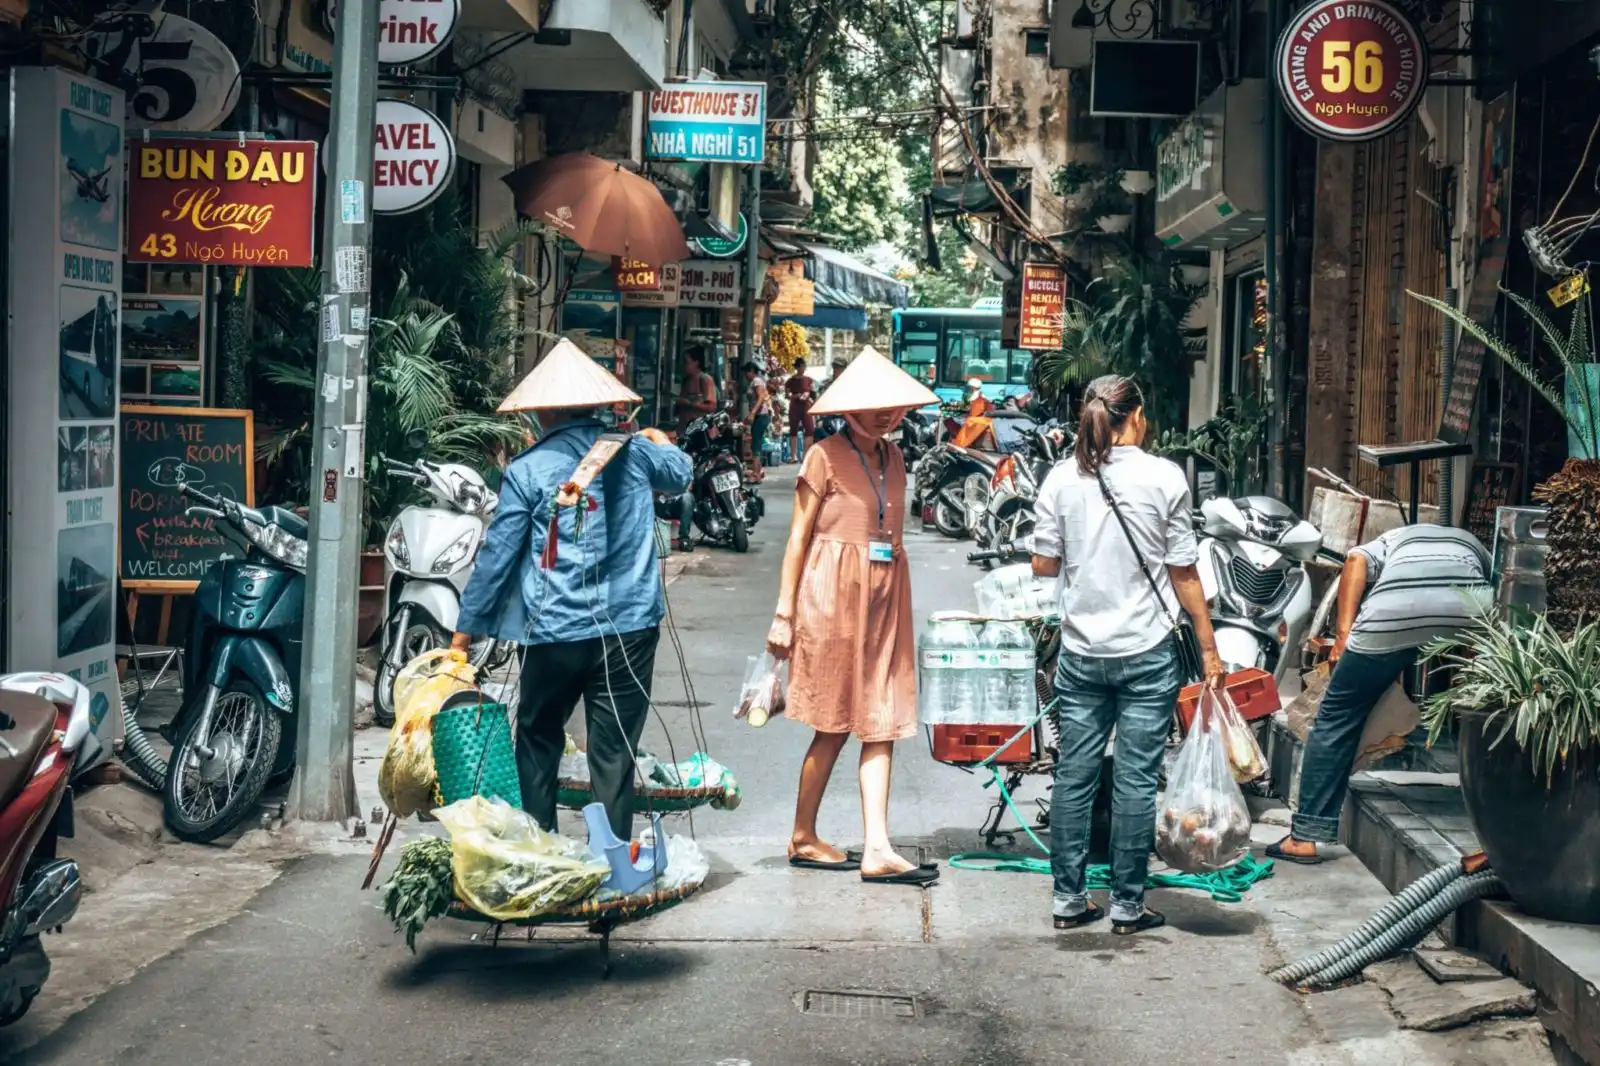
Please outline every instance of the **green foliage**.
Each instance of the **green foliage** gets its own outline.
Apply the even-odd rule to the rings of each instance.
[[[858,249],[883,241],[903,243],[910,231],[902,206],[909,197],[905,170],[894,140],[888,134],[875,132],[866,125],[857,133],[817,144],[817,162],[811,178],[814,192],[813,223],[818,230],[841,238],[845,248]]]
[[[1155,454],[1172,457],[1193,456],[1209,463],[1224,480],[1218,490],[1236,496],[1259,482],[1269,408],[1253,396],[1231,397],[1222,404],[1217,414],[1198,427],[1185,433],[1169,429],[1163,432],[1153,449]]]
[[[403,933],[407,947],[415,954],[415,938],[429,920],[444,916],[455,897],[451,847],[448,840],[429,836],[410,842],[401,849],[396,871],[380,888],[384,913],[392,922],[396,931]]]
[[[1429,730],[1431,743],[1441,735],[1457,711],[1489,711],[1485,732],[1495,746],[1511,737],[1530,757],[1536,770],[1549,779],[1573,751],[1591,748],[1600,742],[1600,622],[1581,623],[1569,639],[1561,636],[1544,615],[1523,615],[1509,625],[1488,613],[1460,635],[1440,640],[1422,650],[1423,661],[1448,664],[1456,669],[1452,687],[1426,700],[1422,717]]]
[[[1107,370],[1137,379],[1143,389],[1151,415],[1159,427],[1181,426],[1188,398],[1190,373],[1204,340],[1205,329],[1187,327],[1183,323],[1204,290],[1183,281],[1176,264],[1160,260],[1126,258],[1109,263],[1103,276],[1091,283],[1087,293],[1092,315],[1092,331],[1104,350]]]
[[[1558,412],[1571,430],[1583,453],[1579,458],[1600,459],[1600,415],[1592,389],[1579,387],[1580,411],[1569,408],[1557,384],[1548,381],[1504,339],[1491,336],[1484,327],[1470,319],[1464,312],[1437,299],[1407,289],[1410,296],[1446,315],[1463,331],[1475,338],[1529,383],[1530,387]],[[1559,361],[1567,378],[1588,385],[1586,365],[1596,361],[1587,298],[1574,301],[1571,326],[1563,335],[1540,307],[1519,294],[1502,289],[1504,295],[1528,316]]]
[[[945,226],[936,233],[936,240],[940,255],[941,269],[936,271],[924,266],[910,277],[911,305],[917,307],[969,307],[981,298],[1001,296],[1001,286],[988,267],[979,261],[953,227]]]
[[[1110,371],[1110,354],[1097,328],[1093,308],[1079,300],[1068,300],[1063,313],[1062,345],[1059,349],[1037,353],[1032,366],[1032,387],[1048,402],[1054,404],[1063,392],[1080,390],[1095,378]]]
[[[1099,169],[1088,164],[1074,160],[1056,171],[1052,176],[1052,189],[1057,195],[1068,196],[1077,194],[1086,186],[1096,181],[1100,174]]]

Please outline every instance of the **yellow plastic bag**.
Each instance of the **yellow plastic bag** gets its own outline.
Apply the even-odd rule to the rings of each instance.
[[[582,900],[597,891],[610,872],[609,864],[593,857],[585,843],[541,830],[530,816],[500,800],[473,796],[437,809],[434,813],[450,834],[455,893],[462,902],[482,914],[500,920],[527,919]]]
[[[379,773],[380,796],[398,819],[429,810],[434,805],[436,779],[432,750],[432,719],[449,695],[476,687],[475,670],[459,653],[435,649],[417,657],[398,673],[394,685],[396,719]]]

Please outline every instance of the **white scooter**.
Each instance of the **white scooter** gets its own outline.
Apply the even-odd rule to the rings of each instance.
[[[466,465],[432,463],[422,458],[408,465],[384,458],[388,474],[415,481],[436,504],[432,506],[407,506],[394,520],[385,539],[385,624],[382,655],[374,687],[374,717],[379,726],[392,726],[395,717],[393,684],[402,667],[426,651],[447,647],[459,617],[461,595],[469,581],[483,536],[499,499],[477,472]],[[489,638],[475,643],[468,656],[476,667],[494,669],[511,651]]]
[[[1281,683],[1300,656],[1285,651],[1300,648],[1308,634],[1313,612],[1311,582],[1305,564],[1319,554],[1323,534],[1280,501],[1266,496],[1206,500],[1200,510],[1201,536],[1198,568],[1211,613],[1219,655],[1229,669],[1255,667],[1267,670]]]

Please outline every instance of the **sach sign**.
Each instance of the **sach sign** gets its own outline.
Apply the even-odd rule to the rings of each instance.
[[[1426,42],[1410,15],[1385,0],[1319,0],[1294,15],[1278,41],[1274,74],[1288,113],[1308,131],[1327,140],[1366,141],[1388,134],[1411,115],[1425,92],[1430,63]]]

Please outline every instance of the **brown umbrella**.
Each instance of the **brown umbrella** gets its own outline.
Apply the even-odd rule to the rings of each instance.
[[[622,168],[620,164],[580,152],[554,156],[517,169],[503,179],[513,192],[518,213],[548,226],[589,252],[626,257],[654,265],[680,261],[691,257],[680,224],[658,189],[649,181]]]

